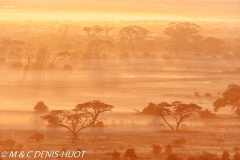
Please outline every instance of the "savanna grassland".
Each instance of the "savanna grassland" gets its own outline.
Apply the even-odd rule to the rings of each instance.
[[[175,160],[205,160],[230,159],[237,160],[239,153],[240,130],[239,107],[240,94],[239,85],[240,71],[239,67],[240,53],[240,42],[239,1],[187,1],[169,1],[159,2],[155,0],[147,1],[140,0],[116,1],[62,1],[30,1],[26,0],[10,1],[2,0],[0,4],[0,115],[0,151],[28,151],[32,150],[87,151],[83,159],[136,159],[135,156],[126,157],[126,150],[134,148],[138,159]],[[97,116],[96,126],[87,110],[96,104],[108,108]],[[180,111],[175,109],[179,107],[191,107],[186,116],[176,129],[176,116],[181,116]],[[82,130],[78,133],[74,127],[75,123],[79,125]],[[145,112],[144,108],[150,108],[150,112]],[[54,158],[37,158],[41,159],[56,159]],[[56,119],[62,116],[64,120]]]

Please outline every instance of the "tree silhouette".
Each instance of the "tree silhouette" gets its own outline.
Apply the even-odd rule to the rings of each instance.
[[[213,103],[214,109],[214,111],[218,111],[220,108],[230,106],[233,108],[231,109],[236,109],[235,113],[236,112],[238,114],[240,106],[240,86],[238,85],[233,84],[229,85],[227,89],[223,92],[222,96],[223,97],[218,99]]]
[[[228,152],[225,150],[222,155],[222,156],[221,160],[230,160],[229,156],[230,156]]]
[[[20,55],[21,50],[22,52],[21,46],[25,44],[25,42],[24,41],[14,40],[5,40],[0,43],[3,44],[9,46],[11,50],[10,53],[15,56],[16,55]]]
[[[171,38],[169,39],[170,47],[170,48],[175,50],[176,51],[186,50],[186,47],[191,46],[189,45],[194,39],[195,41],[196,34],[197,36],[201,29],[201,27],[194,23],[186,22],[173,22],[169,23],[167,28],[165,28],[164,33]]]
[[[71,54],[67,51],[61,51],[63,52],[59,52],[53,56],[53,60],[52,63],[53,67],[56,67],[59,62],[70,57]]]
[[[135,149],[133,148],[129,148],[131,149],[127,149],[124,154],[124,157],[129,158],[130,158],[130,160],[138,159],[137,158],[137,154],[136,156]]]
[[[151,35],[151,32],[139,26],[127,26],[129,27],[125,27],[120,30],[119,34],[121,37],[125,37],[127,40],[127,42],[131,43],[135,40],[142,39],[146,38],[150,33]]]
[[[110,31],[114,29],[114,27],[110,27],[106,24],[104,28],[105,32],[106,39],[107,37],[108,39],[108,35]]]
[[[30,135],[30,139],[35,139],[36,142],[38,142],[42,139],[44,139],[44,135],[39,133],[37,133],[33,134],[31,137]]]
[[[66,25],[60,25],[59,28],[60,33],[62,38],[66,38],[67,34],[69,30],[69,27]]]
[[[90,43],[98,33],[100,33],[104,31],[104,27],[103,29],[102,27],[98,25],[95,25],[91,27],[84,27],[83,30],[87,33],[89,42]]]
[[[91,41],[88,46],[91,53],[92,53],[96,56],[94,57],[100,58],[100,55],[103,50],[108,47],[109,48],[114,46],[112,42],[113,41],[107,40],[98,39]]]
[[[223,52],[224,51],[223,46],[225,43],[226,42],[222,40],[214,37],[206,37],[203,41],[204,50],[205,50],[207,54],[219,54]]]
[[[52,111],[48,114],[42,117],[42,119],[47,121],[51,125],[65,128],[70,131],[71,134],[74,141],[77,140],[78,136],[80,135],[80,131],[88,127],[89,127],[92,122],[92,119],[90,115],[85,112],[83,112],[77,109],[74,109],[69,111],[65,110],[54,110]]]
[[[50,58],[50,53],[48,51],[48,47],[43,47],[39,48],[39,49],[36,54],[36,57],[35,64],[34,68],[39,70],[43,70],[45,67],[49,58]]]
[[[44,112],[48,112],[48,107],[43,103],[45,102],[40,101],[34,106],[34,110],[37,112],[41,112],[39,113]]]
[[[156,105],[153,103],[149,103],[149,105],[145,108],[144,108],[142,112],[138,112],[141,114],[160,116],[169,127],[172,131],[178,131],[180,125],[185,119],[190,117],[198,113],[202,110],[202,107],[192,103],[188,104],[184,104],[184,103],[177,101],[174,102],[170,104],[166,102],[162,102]],[[176,128],[174,130],[174,127],[168,122],[167,117],[169,117],[169,116],[173,118],[174,119],[176,124]]]
[[[110,105],[104,103],[97,100],[93,100],[95,101],[85,102],[87,103],[78,104],[76,107],[76,109],[81,111],[89,115],[92,119],[91,125],[94,126],[95,126],[95,125],[98,120],[99,115],[103,113],[103,112],[110,111],[113,107],[114,106]]]

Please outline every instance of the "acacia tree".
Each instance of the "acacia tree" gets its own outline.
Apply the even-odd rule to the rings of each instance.
[[[52,63],[53,67],[57,66],[58,63],[63,60],[69,58],[71,54],[67,51],[61,51],[63,52],[59,52],[53,56],[53,60]]]
[[[227,89],[223,92],[222,96],[223,97],[218,99],[213,103],[214,109],[214,111],[218,111],[220,108],[225,107],[232,107],[232,109],[237,109],[234,111],[238,114],[239,113],[240,105],[240,86],[238,85],[233,84],[229,85]]]
[[[91,27],[84,27],[84,29],[83,30],[87,33],[89,42],[90,43],[98,33],[100,33],[104,31],[104,27],[103,29],[102,27],[98,25],[95,25]]]
[[[142,39],[144,39],[150,34],[152,33],[146,29],[143,28],[139,26],[127,26],[129,27],[125,27],[120,30],[119,34],[121,37],[125,37],[127,41],[127,42],[131,43],[135,40]]]
[[[10,55],[15,56],[19,57],[17,56],[19,56],[21,51],[22,51],[22,48],[21,48],[25,43],[24,41],[14,40],[5,40],[0,43],[8,46],[9,46],[11,50],[10,51]]]
[[[181,124],[185,119],[190,117],[197,113],[199,113],[202,109],[202,107],[192,103],[188,104],[185,104],[181,102],[177,101],[174,102],[170,104],[166,102],[162,102],[156,105],[154,103],[150,103],[147,108],[144,108],[142,112],[139,112],[142,114],[153,115],[161,117],[164,121],[169,127],[172,131],[178,131]],[[175,128],[170,124],[168,118],[166,117],[172,117],[174,120],[176,124],[176,126]]]
[[[73,140],[77,140],[78,136],[79,136],[81,131],[86,128],[89,127],[92,122],[92,120],[91,116],[87,113],[77,109],[74,109],[69,111],[67,110],[54,110],[50,112],[50,113],[42,117],[42,119],[47,121],[51,125],[65,128],[71,132]]]
[[[101,53],[104,49],[108,47],[109,48],[114,46],[112,42],[113,41],[107,40],[97,39],[92,41],[91,41],[88,46],[91,53],[93,53],[97,57],[99,58]]]
[[[91,125],[94,126],[95,126],[96,122],[100,119],[98,119],[100,114],[103,114],[101,113],[108,111],[112,111],[110,110],[114,107],[112,105],[106,104],[102,102],[101,102],[98,100],[93,100],[95,101],[90,101],[85,103],[79,104],[76,106],[76,109],[88,114],[92,119]]]
[[[189,45],[193,40],[196,35],[200,32],[201,28],[201,27],[194,23],[186,22],[173,22],[169,23],[167,28],[165,28],[164,32],[169,38],[170,48],[175,50],[176,51],[180,51],[185,50],[191,45]]]

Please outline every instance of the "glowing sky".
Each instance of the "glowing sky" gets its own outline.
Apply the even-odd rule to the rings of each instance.
[[[231,21],[240,21],[240,0],[126,0],[122,1],[116,0],[87,0],[89,1],[81,0],[0,0],[0,19],[3,20],[75,20],[73,21],[82,20],[124,20],[128,21],[131,20],[198,20]]]

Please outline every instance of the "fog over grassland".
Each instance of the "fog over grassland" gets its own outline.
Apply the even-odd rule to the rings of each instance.
[[[0,160],[4,159],[2,152],[14,150],[27,152],[31,150],[36,151],[46,150],[51,151],[88,151],[83,159],[92,160],[120,159],[187,160],[239,160],[240,98],[240,0],[234,0],[180,0],[122,0],[67,0],[0,0],[0,127]],[[63,157],[58,155],[58,159],[76,159]]]

